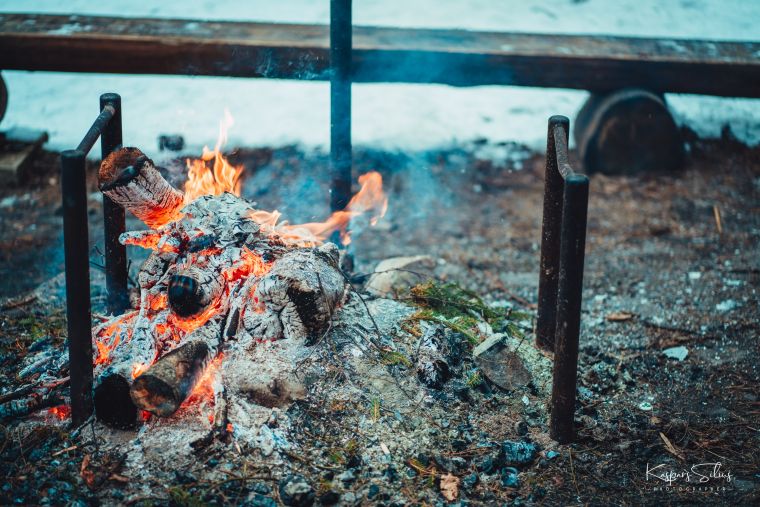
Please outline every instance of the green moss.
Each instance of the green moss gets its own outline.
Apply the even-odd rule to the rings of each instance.
[[[382,352],[381,359],[384,365],[402,365],[408,368],[412,366],[411,360],[404,354],[400,352],[394,351],[386,351]]]

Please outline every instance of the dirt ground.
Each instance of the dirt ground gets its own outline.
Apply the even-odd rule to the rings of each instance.
[[[293,447],[274,464],[256,450],[218,442],[194,457],[189,469],[166,467],[150,480],[129,476],[129,446],[116,447],[113,434],[95,424],[69,436],[64,425],[47,411],[27,420],[2,421],[0,504],[89,504],[198,505],[206,503],[273,505],[285,501],[278,481],[288,473],[303,474],[321,504],[447,504],[439,489],[442,474],[459,477],[459,504],[596,505],[756,505],[760,497],[760,402],[758,398],[758,285],[760,265],[760,148],[749,149],[727,136],[720,140],[689,139],[686,169],[673,175],[653,172],[630,176],[591,175],[579,369],[576,443],[563,446],[550,442],[540,396],[502,391],[486,382],[460,399],[451,399],[448,417],[430,423],[405,414],[378,412],[371,417],[364,400],[324,400],[316,396],[294,404],[285,414],[299,431],[289,435]],[[351,246],[357,274],[370,273],[378,261],[392,256],[426,254],[439,259],[435,275],[477,292],[489,303],[512,306],[535,315],[542,197],[543,156],[514,145],[493,146],[483,142],[434,152],[406,154],[359,149],[354,156],[357,171],[380,170],[390,197],[388,214],[377,226],[356,231]],[[61,305],[43,306],[25,300],[22,295],[63,270],[59,183],[56,154],[40,153],[22,185],[0,188],[0,297],[7,298],[0,313],[1,393],[17,387],[18,364],[39,339],[64,346],[65,324]],[[328,215],[328,155],[285,146],[277,149],[238,149],[230,158],[246,167],[243,195],[263,209],[277,208],[292,222],[319,220]],[[90,215],[94,310],[103,310],[102,278],[99,274],[102,222],[99,195],[91,179]],[[410,438],[420,425],[432,427],[415,452],[375,464],[369,451],[385,438]],[[493,451],[505,441],[533,442],[540,452],[515,470],[519,481],[510,483],[502,451]],[[182,160],[169,163],[169,175],[181,182]],[[130,248],[135,273],[141,257]],[[399,366],[393,375],[412,375]],[[672,472],[670,483],[662,480],[664,472]],[[680,472],[691,471],[691,483]]]

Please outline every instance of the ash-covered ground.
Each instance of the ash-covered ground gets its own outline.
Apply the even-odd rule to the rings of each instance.
[[[713,142],[690,138],[687,168],[678,174],[648,173],[625,177],[592,176],[586,255],[576,443],[562,447],[548,439],[545,390],[538,384],[503,390],[477,375],[469,347],[462,347],[453,377],[441,391],[424,387],[405,358],[413,358],[416,339],[404,319],[416,309],[384,300],[367,298],[374,323],[355,294],[311,360],[319,375],[302,399],[281,410],[251,406],[246,425],[239,419],[229,442],[214,442],[195,452],[189,444],[208,430],[209,397],[201,392],[169,420],[151,419],[135,431],[112,430],[95,422],[73,434],[50,412],[2,422],[0,503],[7,504],[89,504],[196,505],[207,503],[270,505],[313,498],[316,504],[445,504],[453,482],[460,504],[700,504],[751,505],[760,498],[757,346],[758,320],[760,150],[744,147],[729,136]],[[379,261],[393,256],[426,254],[436,260],[431,273],[441,281],[456,282],[482,296],[491,305],[535,314],[542,196],[543,156],[515,145],[482,142],[426,153],[392,153],[358,149],[354,157],[357,171],[380,170],[389,194],[389,213],[376,227],[357,230],[351,243],[357,286]],[[60,279],[50,282],[62,269],[60,198],[55,154],[43,153],[22,185],[0,190],[0,272],[3,278],[1,324],[2,394],[20,386],[16,375],[25,356],[47,343],[64,348],[65,332]],[[231,158],[247,167],[242,193],[263,209],[279,209],[290,222],[321,220],[328,216],[328,158],[326,153],[289,148],[238,150]],[[102,311],[101,213],[92,164],[91,218],[94,311]],[[399,355],[382,355],[374,347],[376,339],[394,342]],[[692,483],[677,475],[669,485],[652,474],[691,471]],[[183,161],[166,164],[179,181]],[[34,298],[23,296],[43,283],[46,289]],[[526,344],[533,340],[529,322],[524,327]]]

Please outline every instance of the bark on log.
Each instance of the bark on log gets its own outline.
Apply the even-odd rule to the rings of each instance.
[[[176,411],[193,390],[208,364],[217,355],[221,341],[222,327],[221,319],[215,318],[191,333],[183,344],[163,356],[144,373],[136,378],[130,390],[131,398],[137,407],[161,417],[168,417]]]
[[[106,195],[132,213],[150,227],[155,229],[176,218],[184,203],[184,194],[170,185],[162,176],[151,159],[147,158],[139,149],[127,147],[113,152],[101,163],[99,174],[99,188]]]

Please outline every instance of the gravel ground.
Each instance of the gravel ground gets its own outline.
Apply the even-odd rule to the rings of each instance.
[[[751,505],[759,496],[757,365],[759,244],[760,150],[747,148],[729,137],[708,142],[690,137],[687,167],[678,174],[647,173],[626,177],[592,176],[584,289],[576,444],[559,446],[548,439],[543,399],[537,390],[502,391],[486,383],[461,390],[447,389],[415,414],[377,407],[374,399],[333,397],[318,389],[280,415],[290,451],[264,456],[261,447],[217,443],[194,455],[188,447],[183,461],[151,466],[151,478],[136,474],[135,444],[150,424],[137,433],[110,431],[96,424],[72,437],[48,412],[24,421],[5,421],[0,457],[5,478],[0,486],[0,503],[128,503],[194,505],[200,502],[269,505],[286,500],[299,481],[306,481],[321,503],[442,504],[441,477],[448,473],[460,479],[458,501],[469,504],[699,504]],[[388,215],[376,227],[356,231],[351,247],[359,274],[370,272],[378,261],[392,256],[426,254],[439,259],[434,275],[474,290],[491,303],[535,313],[543,164],[542,156],[513,144],[492,145],[483,141],[434,152],[409,154],[356,150],[357,169],[381,171],[391,199]],[[0,251],[1,297],[15,297],[60,273],[62,260],[55,155],[42,153],[23,186],[0,189]],[[231,155],[248,169],[242,193],[265,209],[277,208],[294,223],[327,216],[328,160],[323,152],[288,148],[240,150]],[[14,385],[18,364],[34,341],[47,336],[60,345],[65,335],[59,306],[29,303],[0,312],[4,392]],[[93,265],[103,262],[94,246],[103,241],[99,209],[93,184],[91,231]],[[679,475],[669,485],[646,471],[703,473],[709,481],[687,483]],[[535,445],[535,453],[525,462],[515,462],[509,442]],[[389,376],[407,385],[415,379],[402,365],[389,366]],[[394,449],[389,458],[383,458],[380,442]],[[102,291],[95,290],[95,309],[102,308]],[[103,281],[94,266],[93,282],[98,288]]]

